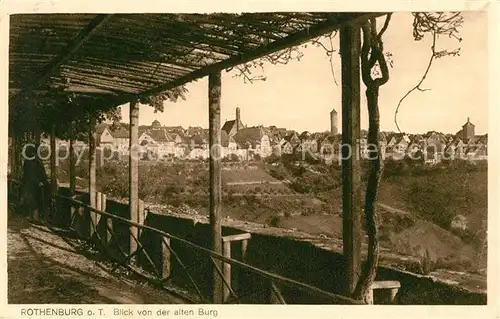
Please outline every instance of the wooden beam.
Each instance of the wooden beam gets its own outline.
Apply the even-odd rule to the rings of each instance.
[[[77,35],[72,43],[68,45],[62,53],[47,65],[36,79],[21,88],[20,92],[12,96],[13,99],[17,99],[28,94],[46,80],[53,74],[79,50],[90,38],[93,34],[103,26],[105,22],[113,16],[108,14],[98,14],[95,18],[91,20],[87,26]]]
[[[97,143],[96,138],[96,118],[92,115],[89,120],[89,156],[88,164],[89,166],[89,206],[96,208],[96,146]],[[90,212],[90,217],[95,224],[97,217],[97,213],[94,212]],[[94,229],[90,221],[90,232],[89,237],[93,237]]]
[[[117,92],[112,91],[98,88],[90,86],[85,86],[71,85],[63,91],[70,93],[81,93],[91,95],[114,95],[114,96],[118,95]]]
[[[345,292],[347,296],[352,294],[359,279],[361,260],[361,205],[362,201],[361,190],[359,151],[357,144],[360,134],[360,58],[361,34],[359,26],[351,25],[345,25],[340,30],[340,40],[342,91],[342,179],[343,231],[343,252],[346,264],[345,282]]]
[[[270,284],[270,290],[271,288],[270,295],[270,304],[286,304],[286,302],[281,293],[279,289],[273,281],[271,281]]]
[[[130,109],[129,120],[130,124],[129,139],[129,200],[130,220],[139,223],[139,203],[138,188],[139,170],[138,172],[139,164],[138,140],[139,128],[139,104],[136,100],[130,103]],[[131,234],[130,239],[130,253],[136,252],[137,244],[133,237],[133,236],[137,237],[139,232],[137,227],[130,226],[130,230]]]
[[[222,254],[222,247],[221,206],[222,199],[221,194],[221,147],[220,103],[221,95],[221,72],[215,72],[209,75],[209,146],[210,156],[209,160],[210,190],[210,216],[211,238],[211,249],[218,254]],[[218,273],[216,268],[222,269],[222,263],[218,260],[214,260],[215,265],[213,271],[213,303],[218,304],[223,303],[223,282]]]

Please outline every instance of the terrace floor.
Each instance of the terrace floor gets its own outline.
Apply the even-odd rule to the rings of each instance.
[[[27,219],[11,214],[8,221],[8,304],[15,304],[161,304],[172,304],[185,303],[183,300],[166,292],[111,273],[106,267],[80,252],[72,239],[59,234],[44,226],[29,223]]]

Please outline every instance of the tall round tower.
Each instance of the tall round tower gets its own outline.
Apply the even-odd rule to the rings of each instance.
[[[331,130],[331,134],[334,135],[338,134],[337,118],[338,116],[337,112],[335,109],[332,109],[331,113],[330,111]]]
[[[241,128],[240,125],[241,121],[240,114],[240,109],[238,106],[236,109],[236,129],[238,132]]]

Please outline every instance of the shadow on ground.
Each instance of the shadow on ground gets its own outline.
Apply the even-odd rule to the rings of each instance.
[[[89,253],[85,254],[75,245],[71,243],[73,239],[65,231],[54,231],[44,226],[29,223],[26,218],[9,214],[8,227],[8,304],[159,304],[183,303],[183,301],[165,291],[153,288],[143,283],[133,281],[114,275],[99,263],[96,256]]]

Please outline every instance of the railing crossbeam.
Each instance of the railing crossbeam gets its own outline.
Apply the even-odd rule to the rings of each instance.
[[[313,295],[321,296],[323,298],[330,298],[332,303],[341,304],[364,304],[360,301],[356,300],[340,295],[325,291],[310,285],[266,271],[250,265],[238,260],[232,259],[186,240],[150,226],[135,222],[119,216],[105,212],[89,206],[82,202],[62,195],[57,195],[59,198],[68,200],[75,205],[80,205],[91,211],[111,219],[122,222],[140,229],[146,229],[162,236],[162,244],[170,251],[171,255],[175,258],[195,289],[201,301],[206,301],[198,286],[191,275],[189,271],[177,254],[172,248],[170,244],[166,239],[175,241],[193,250],[207,255],[212,259],[212,263],[216,259],[220,261],[243,269],[248,272],[265,279],[273,281],[274,283],[293,288],[307,293]],[[156,267],[145,250],[151,264],[154,265],[154,271],[158,274]],[[115,243],[122,253],[124,252],[114,239]],[[244,234],[243,238],[239,237],[238,239],[243,239],[248,240]],[[134,238],[140,245],[140,241],[135,237]]]
[[[142,251],[145,255],[148,261],[153,267],[153,269],[155,273],[158,278],[161,278],[161,275],[157,268],[157,267],[152,260],[150,256],[146,250],[135,235],[132,232],[131,235],[136,242],[138,247],[140,247],[135,251]],[[137,254],[138,256],[139,252]]]
[[[210,259],[220,277],[221,277],[224,284],[227,289],[229,290],[230,294],[229,296],[225,296],[225,300],[227,300],[231,295],[238,299],[238,297],[232,288],[230,284],[231,283],[226,280],[225,276],[221,270],[217,265],[213,257],[210,257]]]
[[[165,241],[165,238],[163,238],[163,242],[177,261],[188,277],[188,278],[195,289],[200,299],[203,300],[205,299],[202,294],[201,291],[191,275],[189,271],[184,264],[175,251],[172,249],[170,244]]]

